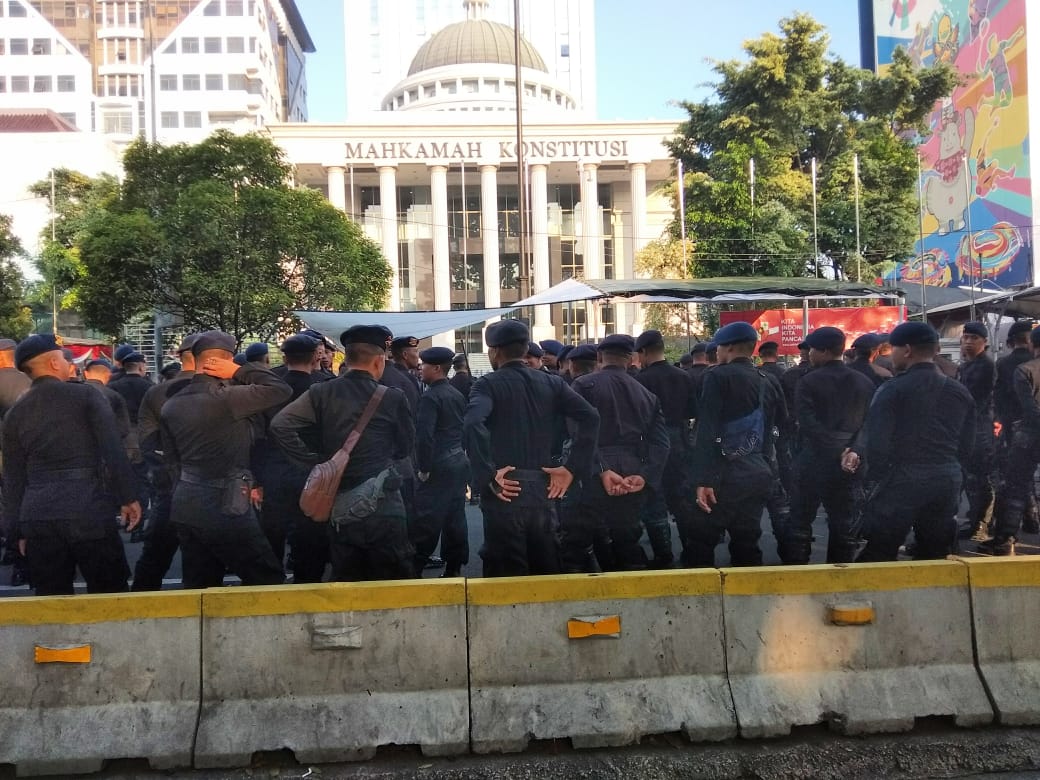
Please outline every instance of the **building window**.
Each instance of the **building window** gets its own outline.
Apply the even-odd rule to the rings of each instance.
[[[47,38],[33,38],[32,53],[35,55],[50,55],[52,52],[51,39]]]
[[[249,42],[249,53],[256,53],[257,47],[257,39],[254,37],[250,37]]]
[[[177,91],[177,76],[174,74],[162,74],[159,78],[159,87],[160,91]]]
[[[204,52],[211,54],[218,54],[222,52],[222,39],[218,37],[206,37],[204,40]]]
[[[132,132],[132,115],[130,111],[118,111],[114,112],[108,112],[103,115],[103,132],[109,134],[117,134],[130,135]]]
[[[193,53],[199,53],[199,39],[196,37],[185,37],[181,39],[180,47],[181,52],[186,54]]]
[[[206,91],[219,91],[223,90],[223,74],[206,74]]]
[[[0,75],[0,93],[7,93],[7,83],[6,76]]]
[[[231,54],[236,53],[244,53],[245,49],[245,42],[243,37],[239,36],[227,38],[227,53]]]
[[[570,49],[569,44],[566,43],[561,45],[561,57],[570,57]]]
[[[8,13],[9,17],[27,17],[27,9],[17,0],[10,0],[9,4]]]
[[[226,0],[226,16],[244,16],[244,5],[243,0]]]
[[[34,93],[52,92],[52,80],[50,76],[34,76],[33,91]]]
[[[10,40],[10,54],[15,55],[27,55],[29,50],[28,39],[22,38],[14,38]]]
[[[205,7],[203,13],[204,16],[221,16],[220,0],[211,0]]]
[[[6,54],[6,40],[1,38],[0,39],[0,55]],[[0,5],[0,8],[2,8],[2,5]]]
[[[75,75],[59,75],[57,78],[57,92],[75,92]]]
[[[247,81],[245,76],[241,74],[228,74],[227,89],[233,91],[246,91],[247,87]]]
[[[185,111],[183,117],[184,121],[182,125],[186,128],[202,128],[202,116],[200,111]]]
[[[179,127],[178,120],[178,116],[177,112],[164,112],[166,111],[160,113],[160,126],[164,129],[170,129]]]
[[[58,115],[71,125],[75,127],[77,124],[76,114],[73,112],[62,112]]]
[[[199,74],[186,74],[182,76],[182,89],[185,91],[199,91],[201,88],[201,82]]]
[[[575,242],[566,240],[561,241],[561,269],[562,279],[566,280],[581,275],[584,269],[583,258],[579,256],[575,253]]]
[[[25,93],[29,92],[29,76],[11,76],[11,92],[16,93]]]

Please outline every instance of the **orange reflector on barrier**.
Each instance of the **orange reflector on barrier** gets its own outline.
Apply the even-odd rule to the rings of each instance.
[[[621,629],[620,615],[610,615],[608,616],[594,616],[576,617],[569,619],[567,625],[569,639],[580,639],[594,637],[619,638]]]
[[[837,604],[829,607],[829,620],[833,625],[844,626],[867,625],[873,623],[875,615],[874,608],[870,602],[860,602],[858,603]]]
[[[64,663],[87,664],[91,663],[91,645],[57,648],[35,646],[34,659],[36,664],[49,663]]]

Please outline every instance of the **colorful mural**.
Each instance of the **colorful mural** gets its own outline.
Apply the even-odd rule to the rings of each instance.
[[[1029,172],[1029,137],[1027,93],[1025,0],[873,0],[878,68],[883,75],[897,47],[905,49],[917,65],[949,62],[964,76],[964,84],[935,106],[930,122],[931,134],[921,143],[924,241],[918,243],[916,257],[894,268],[886,277],[943,286],[975,284],[991,289],[1032,282],[1032,199]]]

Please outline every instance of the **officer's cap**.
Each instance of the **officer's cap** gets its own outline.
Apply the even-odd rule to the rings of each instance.
[[[749,342],[757,342],[759,334],[751,324],[741,321],[737,321],[724,326],[717,331],[713,339],[714,343],[718,346],[728,346],[733,344]]]
[[[659,345],[663,345],[664,341],[660,330],[648,330],[641,333],[637,338],[634,345],[636,351],[640,351],[647,347]]]
[[[962,333],[965,335],[974,335],[988,340],[988,330],[984,323],[980,322],[968,322],[963,327]]]
[[[246,361],[255,361],[264,356],[269,354],[269,346],[265,343],[255,343],[248,346],[245,351]]]
[[[1030,337],[1031,343],[1034,347],[1040,347],[1040,327],[1032,329]]]
[[[810,346],[807,341],[804,340],[798,344],[797,347],[799,351],[808,350]]]
[[[189,334],[183,338],[177,350],[177,354],[180,355],[186,352],[190,352],[199,334]]]
[[[218,330],[212,330],[199,333],[196,335],[196,339],[192,347],[192,351],[193,355],[197,356],[208,350],[219,349],[234,354],[237,349],[237,342],[235,338],[229,334]]]
[[[711,354],[716,353],[718,349],[718,343],[714,339],[705,343],[705,349],[706,353]]]
[[[18,344],[14,340],[5,338],[0,338],[0,351],[7,351],[14,350]]]
[[[453,362],[455,353],[451,349],[444,347],[430,347],[420,352],[419,357],[422,362],[446,367]]]
[[[760,343],[758,351],[760,355],[765,352],[767,353],[772,352],[777,352],[779,349],[779,344],[775,341],[770,340]]]
[[[826,326],[817,329],[810,333],[806,338],[804,342],[809,348],[813,348],[825,352],[843,352],[845,348],[846,337],[843,331],[835,327]]]
[[[15,364],[18,369],[22,368],[23,364],[42,354],[54,351],[60,351],[62,347],[60,341],[50,334],[33,334],[20,342],[15,349]]]
[[[1020,334],[1027,333],[1031,333],[1034,327],[1034,323],[1030,320],[1018,320],[1011,325],[1008,331],[1007,336],[1009,340]]]
[[[573,352],[574,346],[572,345],[564,345],[559,352],[557,356],[559,362],[566,360],[572,359],[571,353]]]
[[[398,354],[407,348],[418,347],[419,341],[418,339],[412,336],[403,336],[392,339],[390,346],[391,353]]]
[[[582,344],[572,348],[567,358],[572,361],[588,361],[595,362],[597,359],[597,350],[595,345],[589,344]]]
[[[320,342],[316,339],[308,335],[302,333],[291,336],[284,340],[280,347],[281,352],[285,355],[290,356],[297,356],[312,355],[317,348]]]
[[[872,351],[878,348],[882,342],[881,335],[868,333],[861,335],[854,340],[851,347],[858,350],[860,349]]]
[[[240,366],[244,365],[248,362],[244,353],[239,353],[234,355],[232,359],[234,363]]]
[[[692,365],[693,361],[693,357],[691,353],[685,353],[680,357],[679,364],[681,366],[687,366]]]
[[[173,361],[161,367],[160,374],[168,378],[174,376],[182,370],[182,364],[177,361]]]
[[[146,362],[146,358],[141,352],[134,351],[122,357],[122,362],[125,364],[129,364],[142,363]]]
[[[453,367],[465,366],[469,363],[466,355],[462,353],[458,353],[453,357],[452,362]]]
[[[696,354],[705,353],[708,347],[707,343],[703,342],[699,342],[696,344],[694,344],[689,353],[691,356]]]
[[[540,358],[544,357],[544,351],[539,344],[534,342],[530,342],[528,348],[527,355],[531,357]]]
[[[136,348],[131,344],[121,344],[116,348],[113,356],[115,360],[121,362],[125,360],[126,356],[136,352]]]
[[[615,352],[629,354],[635,351],[635,341],[630,335],[624,334],[613,334],[604,338],[597,346],[598,351]]]
[[[547,354],[558,357],[560,353],[564,348],[564,345],[560,341],[553,339],[547,339],[539,342],[539,345],[543,350]]]
[[[530,339],[528,327],[520,320],[506,319],[488,326],[485,332],[485,341],[488,347],[498,347],[519,342],[529,343]]]
[[[939,343],[939,337],[937,331],[929,324],[921,322],[904,322],[896,327],[889,335],[889,342],[893,347],[912,346],[919,346]]]
[[[85,371],[95,367],[100,366],[110,370],[114,367],[112,364],[107,358],[102,357],[98,358],[94,358],[87,361],[84,366]]]
[[[366,344],[384,349],[388,348],[393,338],[392,332],[384,326],[378,325],[355,325],[343,332],[340,336],[340,340],[344,347],[353,344]]]

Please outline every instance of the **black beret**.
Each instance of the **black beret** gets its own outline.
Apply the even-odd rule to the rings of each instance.
[[[691,356],[695,354],[706,353],[708,345],[704,342],[699,342],[693,346],[689,353]]]
[[[974,335],[988,340],[988,330],[984,323],[978,322],[968,322],[963,327],[962,333],[965,335]]]
[[[564,345],[559,352],[557,356],[558,361],[562,361],[566,360],[571,359],[571,354],[574,348],[574,345]]]
[[[691,365],[693,362],[693,355],[689,352],[683,354],[680,358],[678,365],[682,366]]]
[[[247,362],[248,362],[244,353],[239,353],[234,355],[232,359],[237,365],[242,366]]]
[[[535,342],[531,342],[529,345],[527,355],[533,357],[540,358],[544,356],[544,352],[542,348]]]
[[[664,341],[660,330],[648,330],[641,333],[637,338],[634,345],[636,352],[650,346],[663,345]]]
[[[460,353],[454,356],[452,360],[452,365],[456,367],[460,366],[464,366],[468,364],[468,360],[466,354]]]
[[[14,350],[18,344],[14,340],[5,338],[0,338],[0,351],[5,351]]]
[[[204,351],[216,349],[222,350],[234,354],[237,349],[237,342],[235,338],[229,334],[218,330],[212,330],[196,334],[196,339],[192,347],[192,351],[193,355],[198,356]]]
[[[301,333],[289,337],[281,344],[280,349],[284,355],[310,355],[314,353],[321,342],[312,336]]]
[[[605,351],[626,353],[630,354],[635,351],[635,341],[630,335],[624,334],[613,334],[604,338],[597,346],[598,351]]]
[[[264,356],[269,354],[269,346],[265,343],[255,343],[248,346],[245,351],[246,361],[254,361]]]
[[[1009,328],[1007,335],[1009,339],[1020,334],[1027,333],[1031,333],[1034,327],[1034,324],[1032,320],[1016,320]]]
[[[881,336],[871,333],[861,335],[854,340],[851,346],[854,349],[862,349],[872,351],[878,348],[882,342]]]
[[[89,359],[84,365],[84,369],[89,369],[96,366],[102,366],[110,370],[113,368],[113,364],[105,357]]]
[[[733,344],[747,342],[757,342],[759,334],[751,324],[741,321],[728,324],[719,329],[714,336],[713,341],[717,346],[727,346]]]
[[[15,363],[17,368],[21,369],[24,363],[44,353],[55,351],[60,351],[62,347],[59,339],[50,334],[32,334],[18,344],[15,351]]]
[[[843,352],[845,348],[846,337],[843,331],[835,327],[826,326],[817,329],[812,332],[806,337],[805,342],[808,347],[827,352]]]
[[[488,347],[500,347],[508,344],[520,342],[529,343],[530,339],[528,327],[522,322],[514,319],[507,319],[491,324],[485,331],[485,341]]]
[[[543,349],[545,353],[558,357],[561,351],[564,349],[564,345],[560,341],[553,339],[547,339],[539,342],[539,346]]]
[[[938,333],[931,325],[921,322],[904,322],[896,327],[889,335],[889,343],[893,346],[918,346],[939,343]]]
[[[172,376],[178,373],[182,370],[182,364],[177,361],[173,361],[161,367],[160,374],[167,376]]]
[[[303,335],[308,336],[312,338],[321,343],[322,343],[326,340],[324,335],[315,329],[308,328],[301,331],[299,335]]]
[[[193,346],[197,339],[198,334],[189,334],[183,338],[177,350],[177,354],[179,355],[185,352],[191,351]]]
[[[410,336],[403,336],[392,339],[390,346],[391,352],[397,353],[407,348],[418,347],[419,341],[417,338]]]
[[[779,351],[779,344],[775,341],[770,340],[763,342],[759,345],[758,351],[760,355],[764,351],[768,352],[771,351]]]
[[[809,349],[810,347],[807,341],[803,340],[803,341],[799,343],[797,347],[800,351]]]
[[[340,340],[344,347],[353,344],[366,344],[384,349],[388,348],[393,338],[391,330],[382,325],[355,325],[343,332],[340,336]]]
[[[455,354],[453,350],[445,347],[430,347],[420,352],[419,357],[422,362],[437,365],[445,366],[451,364],[454,360]]]
[[[595,362],[597,359],[597,349],[595,345],[589,344],[582,344],[572,348],[567,358],[572,361],[588,361]]]
[[[718,344],[716,341],[712,340],[705,343],[705,349],[706,353],[713,353],[717,352],[718,348]]]
[[[147,359],[142,353],[135,351],[122,357],[122,363],[144,363]]]
[[[113,356],[116,361],[122,362],[126,356],[135,352],[136,348],[131,344],[122,344],[117,347]]]

